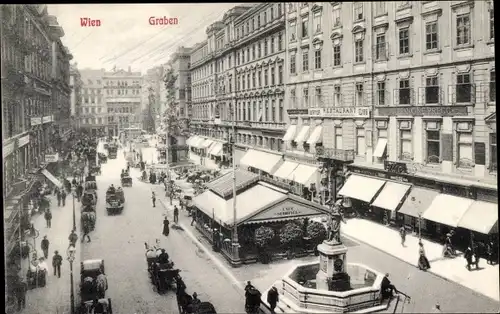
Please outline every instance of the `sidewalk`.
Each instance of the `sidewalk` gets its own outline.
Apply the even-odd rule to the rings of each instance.
[[[51,201],[51,210],[53,215],[51,228],[46,228],[46,223],[43,213],[37,215],[32,218],[35,227],[39,232],[39,236],[36,240],[36,250],[39,257],[43,255],[40,245],[45,234],[50,242],[47,263],[49,270],[47,276],[47,282],[46,286],[33,289],[27,292],[26,301],[26,308],[20,313],[27,314],[38,314],[42,313],[63,314],[70,313],[70,266],[67,257],[67,250],[69,242],[68,237],[71,231],[73,222],[73,209],[72,196],[67,197],[65,206],[58,207],[56,197],[53,195],[48,196]],[[75,306],[79,305],[79,274],[81,255],[80,240],[80,203],[75,199],[76,226],[79,239],[76,245],[76,257],[73,263],[73,274],[74,284]],[[53,271],[52,258],[56,249],[63,258],[61,269],[61,278],[55,277]],[[29,261],[27,259],[23,261],[22,276],[25,278]],[[33,243],[33,239],[29,238],[30,243]]]
[[[491,298],[495,300],[499,300],[499,265],[488,265],[484,259],[480,260],[480,270],[468,271],[465,266],[466,262],[462,255],[452,259],[442,258],[442,245],[437,243],[422,239],[427,257],[431,264],[431,269],[427,271],[445,279],[459,284]],[[374,222],[357,218],[348,219],[347,223],[342,225],[341,230],[346,235],[391,255],[407,263],[417,266],[418,252],[418,237],[411,235],[407,235],[404,248],[401,244],[401,239],[398,231],[383,226]]]

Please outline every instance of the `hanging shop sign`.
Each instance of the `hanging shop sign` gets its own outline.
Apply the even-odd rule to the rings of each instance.
[[[29,143],[30,141],[30,136],[28,135],[25,136],[19,139],[18,146],[18,147],[22,147]]]
[[[46,123],[54,121],[53,120],[53,116],[51,115],[49,116],[44,116],[42,119],[42,123]]]
[[[48,163],[53,163],[58,161],[59,159],[59,155],[57,152],[56,154],[50,155],[45,155],[45,161]]]
[[[42,117],[32,117],[30,123],[31,121],[31,126],[34,126],[42,124]]]
[[[308,108],[308,116],[326,117],[338,118],[366,118],[370,116],[370,107],[326,107],[324,108]]]
[[[304,108],[305,109],[287,109],[287,114],[290,115],[307,115],[308,113],[308,109]]]
[[[381,107],[377,108],[377,115],[380,116],[468,116],[468,111],[467,106],[459,106],[453,105],[455,106],[409,106],[387,107]]]

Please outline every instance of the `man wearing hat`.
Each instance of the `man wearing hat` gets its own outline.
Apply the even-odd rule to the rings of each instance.
[[[60,256],[57,250],[54,253],[53,260],[52,258],[52,263],[54,270],[54,276],[56,276],[56,273],[59,279],[61,275],[61,271],[62,259],[63,261],[61,254]]]
[[[50,244],[49,239],[48,241],[46,234],[41,242],[41,247],[45,258],[48,258],[49,244]]]

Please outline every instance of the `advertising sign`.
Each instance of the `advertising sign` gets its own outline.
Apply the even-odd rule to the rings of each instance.
[[[368,118],[370,115],[370,107],[325,107],[323,108],[309,108],[308,111],[309,116],[327,117],[336,118]]]
[[[380,116],[467,116],[468,114],[467,106],[400,106],[396,107],[379,107],[377,110],[377,114]]]
[[[305,109],[287,109],[287,114],[290,115],[307,115],[308,113],[308,109],[304,108]]]
[[[59,156],[57,152],[56,154],[50,155],[45,155],[45,160],[47,163],[51,163],[56,162],[59,160]]]
[[[42,124],[42,117],[35,117],[31,118],[31,126],[34,126]]]
[[[43,124],[44,123],[52,122],[53,120],[53,116],[51,115],[49,116],[44,116],[42,120]]]
[[[19,139],[18,146],[18,147],[22,147],[29,143],[30,139],[30,136],[28,135],[25,136]]]

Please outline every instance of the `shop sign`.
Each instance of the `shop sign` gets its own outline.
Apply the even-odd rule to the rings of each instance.
[[[304,108],[305,109],[287,109],[287,114],[290,115],[307,115],[308,113],[308,109]]]
[[[52,122],[53,120],[53,116],[51,115],[49,116],[44,116],[42,120],[43,124],[44,123]]]
[[[390,173],[399,174],[409,174],[406,163],[396,162],[384,160],[384,170],[385,170]]]
[[[379,107],[377,112],[379,116],[467,116],[468,114],[467,106],[457,106],[409,106],[387,107]]]
[[[42,117],[35,117],[31,118],[31,126],[34,126],[42,124]]]
[[[58,161],[59,160],[59,156],[57,152],[56,154],[50,155],[45,155],[45,161],[48,163],[53,163]]]
[[[308,111],[309,116],[327,117],[338,118],[336,117],[345,118],[366,118],[370,116],[370,107],[366,106],[367,107],[336,107],[314,108],[309,108]]]
[[[25,136],[19,139],[18,146],[18,147],[22,147],[29,143],[30,139],[30,136],[28,135]]]
[[[14,142],[12,141],[8,144],[3,146],[3,158],[5,158],[9,156],[14,150]]]
[[[286,218],[290,217],[299,216],[313,215],[317,215],[322,214],[318,211],[313,208],[302,205],[289,201],[284,201],[284,202],[273,207],[266,211],[259,214],[251,219],[253,221],[272,219]]]

